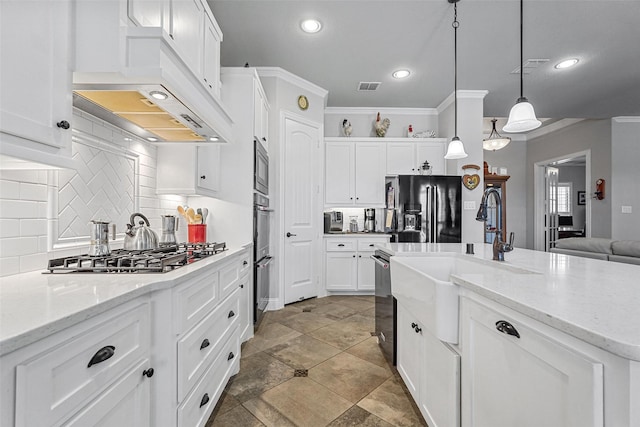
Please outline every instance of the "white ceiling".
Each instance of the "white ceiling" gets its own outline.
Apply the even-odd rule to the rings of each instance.
[[[224,35],[221,56],[222,66],[274,66],[281,67],[329,91],[328,105],[334,107],[435,107],[453,92],[453,6],[444,0],[208,0]],[[538,117],[553,118],[599,118],[640,115],[640,0],[590,0],[527,0],[524,4],[524,58],[551,60],[524,77],[524,94],[534,106]],[[519,75],[510,73],[519,66],[519,0],[461,0],[458,4],[458,88],[462,90],[489,90],[484,105],[486,117],[506,117],[519,95]],[[323,23],[323,30],[313,36],[299,31],[300,20],[314,16]],[[382,81],[378,92],[366,93],[355,91],[359,81]],[[564,70],[553,69],[556,62],[569,57],[580,58],[578,66]],[[394,80],[390,74],[398,68],[409,68],[413,74],[406,80]]]

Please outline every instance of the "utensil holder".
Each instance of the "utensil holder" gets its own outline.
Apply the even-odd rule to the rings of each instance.
[[[188,243],[203,243],[207,242],[207,224],[188,224]]]

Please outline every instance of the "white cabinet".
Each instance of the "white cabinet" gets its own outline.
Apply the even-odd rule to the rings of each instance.
[[[218,26],[209,14],[204,14],[204,40],[203,63],[203,81],[207,89],[216,97],[220,97],[220,46],[222,38],[222,34]]]
[[[325,205],[344,206],[365,206],[369,207],[384,206],[384,186],[385,172],[384,168],[385,150],[385,145],[379,142],[352,142],[345,139],[333,138],[325,143]]]
[[[431,166],[433,175],[441,175],[445,174],[445,165],[444,156],[446,152],[446,140],[437,140],[427,141],[413,141],[399,140],[386,143],[386,175],[406,175],[419,174],[420,167],[427,160]]]
[[[191,70],[201,72],[202,68],[204,51],[203,47],[204,43],[204,8],[201,0],[171,0],[171,28],[170,37],[174,40],[177,52],[185,62]]]
[[[254,95],[254,136],[260,141],[261,141],[266,150],[268,150],[268,122],[269,106],[260,81],[256,78],[255,82]]]
[[[3,382],[2,412],[15,410],[15,427],[67,425],[79,426],[90,425],[129,425],[150,426],[150,387],[155,378],[150,365],[150,305],[146,297],[122,305],[2,357],[0,364]],[[7,420],[5,412],[2,416],[3,424]],[[126,419],[128,423],[118,424]]]
[[[71,166],[72,84],[72,37],[71,2],[67,0],[52,2],[0,1],[0,153],[34,162],[66,167]]]
[[[499,308],[494,304],[491,308],[468,298],[462,298],[461,311],[461,344],[463,352],[462,373],[463,377],[462,414],[463,426],[568,426],[603,426],[603,364],[593,360],[550,336],[540,332],[537,322]]]
[[[220,146],[215,144],[205,146],[185,145],[169,145],[157,147],[157,194],[203,195],[215,197],[220,188]]]
[[[375,243],[385,243],[389,239],[385,237],[371,237],[363,238],[349,237],[344,239],[338,238],[327,238],[325,246],[325,277],[326,289],[330,291],[373,291],[375,287],[375,263],[370,257],[374,252]]]
[[[253,309],[254,305],[253,298],[252,260],[251,254],[247,253],[242,260],[242,266],[240,272],[240,297],[239,295],[240,300],[239,304],[240,308],[240,335],[242,343],[253,336]]]
[[[442,342],[432,335],[416,320],[416,316],[406,309],[402,301],[398,299],[397,310],[397,369],[426,421],[429,426],[437,427],[448,426],[455,427],[460,425],[460,356],[451,346]]]

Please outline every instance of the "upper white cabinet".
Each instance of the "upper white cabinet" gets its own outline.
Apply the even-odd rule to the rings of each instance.
[[[222,38],[222,34],[218,26],[209,14],[204,14],[204,41],[203,64],[203,80],[205,85],[216,97],[220,97],[220,45]]]
[[[177,52],[192,70],[197,70],[201,73],[204,53],[204,38],[205,34],[203,30],[205,19],[204,6],[200,0],[171,0],[171,28],[170,37],[174,40]]]
[[[174,145],[158,146],[157,157],[157,194],[202,195],[216,197],[220,187],[220,145],[214,144],[204,146],[182,145]]]
[[[572,426],[603,426],[604,387],[603,382],[603,365],[568,347],[566,341],[558,341],[553,337],[541,332],[539,323],[512,313],[506,309],[496,310],[497,306],[489,307],[467,298],[462,298],[461,311],[461,346],[463,350],[462,367],[462,414],[463,426],[549,426],[553,425]]]
[[[419,174],[421,165],[427,160],[431,166],[433,175],[441,175],[445,174],[445,165],[444,156],[446,152],[446,140],[442,139],[435,139],[427,142],[423,141],[405,141],[399,140],[387,143],[386,162],[386,175],[406,175]]]
[[[268,152],[268,126],[269,106],[263,89],[258,79],[255,81],[254,96],[254,135],[263,145]]]
[[[371,207],[384,206],[384,181],[385,175],[384,171],[385,145],[378,142],[352,142],[348,140],[335,138],[325,143],[325,205],[348,206],[366,206]]]
[[[34,162],[66,167],[72,166],[71,157],[72,95],[71,89],[72,79],[71,59],[72,39],[71,1],[64,0],[55,2],[9,1],[0,1],[0,153]]]

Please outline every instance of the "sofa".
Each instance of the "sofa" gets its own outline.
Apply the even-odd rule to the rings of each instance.
[[[571,238],[561,239],[556,242],[556,247],[551,249],[550,252],[591,258],[633,264],[640,265],[640,241],[626,240],[616,240],[601,238],[577,238]]]

